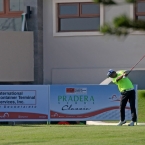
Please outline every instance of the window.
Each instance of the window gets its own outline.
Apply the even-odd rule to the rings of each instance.
[[[20,17],[23,12],[23,8],[24,4],[23,1],[25,0],[0,0],[0,18],[5,18],[14,17],[12,18],[16,17]]]
[[[58,30],[59,32],[72,31],[98,31],[100,28],[100,6],[98,4],[92,3],[67,3],[63,4],[58,4]]]
[[[3,11],[3,0],[0,0],[0,13],[4,12]]]
[[[71,36],[98,35],[102,35],[100,32],[100,26],[103,25],[104,17],[104,10],[103,5],[100,5],[92,2],[92,0],[53,0],[53,35],[56,36]]]
[[[138,19],[145,20],[145,0],[138,0],[135,6],[135,18]]]

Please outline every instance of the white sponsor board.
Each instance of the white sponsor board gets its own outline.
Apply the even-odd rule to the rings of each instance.
[[[48,121],[49,107],[48,108],[49,101],[48,103],[49,97],[49,86],[47,85],[6,85],[4,86],[0,86],[0,121]]]
[[[121,95],[116,85],[50,85],[50,120],[53,121],[75,121],[80,120],[78,121],[108,120],[120,120],[120,110],[119,112],[120,104],[120,99]],[[131,118],[130,106],[127,102],[126,109],[126,120],[130,120]],[[135,89],[136,91],[136,87],[135,85]]]

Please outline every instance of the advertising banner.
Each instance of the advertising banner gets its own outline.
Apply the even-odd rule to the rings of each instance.
[[[49,107],[48,108],[49,101],[48,103],[49,97],[49,86],[47,85],[6,85],[4,86],[0,86],[0,121],[48,121]]]
[[[50,85],[50,120],[53,121],[83,121],[104,120],[120,120],[120,113],[119,109],[120,103],[120,99],[121,95],[116,85]],[[131,118],[130,106],[128,102],[126,108],[126,120],[130,120]],[[136,85],[135,88],[136,90]]]

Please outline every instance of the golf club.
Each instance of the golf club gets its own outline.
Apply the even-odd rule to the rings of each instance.
[[[131,68],[127,74],[128,76],[130,73],[135,67],[145,56],[145,54],[135,65]]]

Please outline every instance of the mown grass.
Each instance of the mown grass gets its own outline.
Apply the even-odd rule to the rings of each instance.
[[[145,122],[145,90],[138,90],[138,122]]]
[[[22,125],[20,126],[0,126],[0,145],[137,145],[144,145],[145,143],[145,126],[136,126],[132,127],[126,126],[99,126],[73,125],[60,126],[54,125],[38,125],[40,126],[34,125]]]

